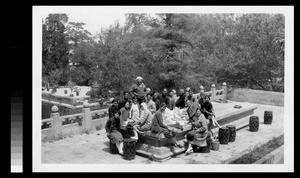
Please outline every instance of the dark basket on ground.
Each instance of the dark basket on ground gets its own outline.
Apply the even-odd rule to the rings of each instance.
[[[110,141],[110,146],[109,144],[110,148],[109,146],[110,150],[110,153],[113,154],[118,154],[119,152],[116,146],[116,144],[115,144]]]
[[[259,117],[257,116],[251,116],[249,120],[249,131],[253,132],[257,132],[259,128]]]
[[[270,124],[268,125],[272,124],[273,114],[273,112],[268,110],[264,112],[264,124]]]
[[[225,127],[221,127],[219,130],[218,136],[220,144],[228,144],[229,140],[229,128]]]
[[[124,142],[123,150],[124,154],[124,159],[129,160],[130,160],[134,159],[136,154],[136,150],[135,146],[136,144],[136,140],[132,139],[125,139]]]
[[[236,138],[236,127],[233,125],[227,125],[229,126],[225,126],[229,129],[229,142],[234,142]]]

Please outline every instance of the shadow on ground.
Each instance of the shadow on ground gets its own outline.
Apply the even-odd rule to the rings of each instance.
[[[105,141],[104,143],[106,147],[102,149],[104,151],[108,153],[110,153],[109,142],[110,141]]]

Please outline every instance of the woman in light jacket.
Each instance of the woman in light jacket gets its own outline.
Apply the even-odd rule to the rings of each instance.
[[[135,124],[134,128],[137,132],[142,134],[146,131],[150,130],[151,128],[152,120],[153,116],[151,112],[148,110],[147,105],[146,103],[141,103],[141,108],[140,108],[142,112],[141,113],[141,117],[135,120]]]

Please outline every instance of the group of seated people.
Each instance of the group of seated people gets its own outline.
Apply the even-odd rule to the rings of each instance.
[[[177,141],[175,136],[176,132],[169,126],[173,124],[181,125],[190,124],[192,129],[186,134],[188,143],[187,155],[193,151],[191,144],[192,143],[202,147],[206,143],[205,138],[212,136],[210,131],[213,126],[217,124],[218,127],[220,127],[216,121],[212,105],[209,100],[209,96],[202,92],[201,91],[199,99],[193,96],[193,91],[189,88],[185,91],[181,88],[179,92],[179,97],[175,96],[177,91],[173,90],[168,93],[168,91],[165,87],[160,95],[157,91],[152,93],[150,89],[145,88],[145,86],[141,86],[145,89],[144,98],[138,95],[132,90],[123,92],[123,99],[112,99],[112,105],[108,110],[109,118],[105,127],[107,136],[114,145],[115,143],[120,155],[123,155],[123,146],[124,138],[129,138],[137,140],[139,134],[144,135],[146,131],[161,134],[161,133],[167,138],[171,138],[171,142],[174,147],[183,147]],[[175,111],[176,111],[178,119],[176,121]],[[172,113],[168,119],[168,113]],[[170,124],[165,121],[170,120]],[[174,122],[172,123],[172,118]]]

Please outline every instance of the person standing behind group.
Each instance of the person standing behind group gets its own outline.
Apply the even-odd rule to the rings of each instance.
[[[168,94],[167,96],[168,92],[167,88],[164,88],[162,93],[159,98],[160,103],[166,103],[167,108],[171,109],[170,108],[170,100]]]
[[[180,89],[179,93],[179,97],[175,104],[175,106],[181,109],[185,107],[185,98],[184,89]]]
[[[140,104],[145,101],[146,89],[146,85],[142,82],[143,78],[141,77],[137,77],[136,79],[136,83],[132,85],[131,89],[130,90],[132,97],[134,97],[134,95],[137,99],[139,104]]]
[[[131,101],[130,97],[130,93],[128,91],[124,91],[123,94],[123,99],[119,101],[118,108],[120,109],[124,107],[126,102],[129,101],[130,105],[132,101]]]
[[[170,97],[169,95],[170,105],[170,110],[173,110],[175,107],[176,101],[177,97],[176,99],[176,94],[175,90],[171,90],[173,91],[170,91]]]
[[[137,97],[134,96],[133,99],[133,101],[131,105],[129,117],[133,120],[135,120],[135,119],[140,117],[140,108]]]
[[[156,111],[156,105],[154,101],[153,102],[152,97],[150,93],[149,92],[146,96],[147,100],[147,104],[146,102],[147,106],[147,109],[152,113],[150,114],[154,114]]]
[[[151,99],[155,102],[156,108],[156,110],[158,110],[160,106],[160,101],[158,97],[159,96],[158,92],[155,92],[153,95],[153,99]]]
[[[204,92],[200,92],[200,96],[198,102],[200,104],[201,108],[202,109],[200,109],[202,113],[204,112],[203,107],[204,109],[204,105],[206,94]]]
[[[113,117],[115,114],[116,113],[119,111],[118,105],[118,101],[116,99],[112,99],[112,104],[108,109],[108,114],[109,118]]]
[[[173,97],[175,101],[175,103],[178,99],[176,92],[176,90],[174,89],[172,90],[173,94]]]
[[[185,91],[185,102],[189,99],[190,88],[188,87],[186,88],[186,91]],[[185,103],[185,104],[187,104]],[[186,106],[186,105],[185,106]]]
[[[189,93],[187,99],[188,100],[189,100],[194,103],[195,103],[197,99],[195,99],[197,98],[193,96],[193,90],[191,89],[190,88]]]
[[[189,122],[192,123],[196,121],[196,118],[199,116],[196,116],[196,113],[199,108],[200,110],[199,104],[197,104],[190,101],[192,100],[187,100],[186,105],[187,103],[187,111],[189,118]]]
[[[148,94],[152,94],[150,93],[152,92],[150,88],[146,88],[146,95]],[[147,99],[147,98],[146,97],[146,99]]]

